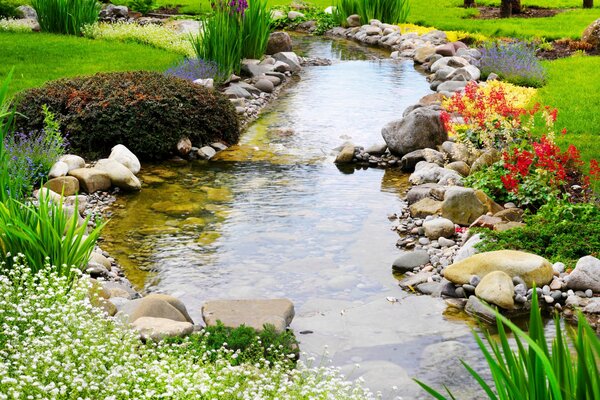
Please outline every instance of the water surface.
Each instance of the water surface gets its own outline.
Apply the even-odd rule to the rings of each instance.
[[[481,365],[469,328],[462,318],[447,312],[443,300],[408,294],[400,290],[389,266],[398,253],[395,244],[398,235],[391,231],[387,215],[400,210],[400,195],[407,186],[407,176],[391,170],[339,170],[334,163],[334,148],[347,141],[367,146],[381,141],[380,129],[389,121],[400,118],[403,110],[430,92],[424,76],[407,61],[375,60],[381,53],[366,50],[356,44],[322,39],[301,40],[301,49],[306,55],[334,59],[333,66],[304,68],[297,82],[263,113],[244,135],[240,144],[220,154],[217,161],[182,164],[145,165],[141,177],[145,184],[141,193],[119,198],[122,209],[118,209],[106,230],[104,246],[124,267],[131,281],[141,289],[170,293],[183,299],[195,320],[200,322],[200,307],[207,299],[288,297],[296,304],[296,316],[292,328],[313,333],[299,335],[302,349],[320,359],[326,350],[331,360],[353,378],[362,376],[371,388],[381,391],[384,398],[417,398],[423,396],[409,378],[415,376],[432,383],[460,387],[459,398],[476,398],[458,358],[465,358]],[[387,296],[398,297],[397,304],[386,301]]]

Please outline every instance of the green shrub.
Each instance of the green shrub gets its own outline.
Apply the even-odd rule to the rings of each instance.
[[[23,131],[39,129],[43,123],[40,112],[42,105],[47,104],[49,109],[54,112],[64,134],[68,136],[70,149],[91,156],[107,155],[115,144],[123,144],[142,159],[164,159],[171,154],[180,138],[188,137],[195,146],[221,140],[230,144],[236,143],[239,137],[239,125],[235,111],[229,100],[217,92],[181,79],[154,72],[135,72],[101,73],[93,76],[56,80],[38,88],[28,90],[23,93],[18,104],[18,111],[25,116],[17,118],[17,126]]]
[[[0,0],[0,19],[5,18],[13,18],[18,16],[18,11],[15,9],[21,4],[19,1],[15,0]]]
[[[483,240],[477,247],[480,251],[491,251],[505,249],[523,250],[540,255],[554,262],[562,262],[569,266],[574,267],[578,259],[584,256],[600,252],[600,207],[590,203],[582,203],[572,204],[562,201],[553,201],[539,208],[538,214],[525,216],[525,227],[512,229],[501,232],[481,229]]]
[[[136,12],[138,12],[144,15],[148,14],[151,11],[155,8],[156,8],[156,1],[154,0],[130,0],[128,3],[128,7],[132,10]]]
[[[37,13],[40,26],[42,31],[55,33],[79,35],[84,25],[92,24],[97,21],[101,7],[100,3],[95,0],[31,0],[31,5]]]
[[[487,330],[485,334],[486,343],[475,333],[476,341],[488,364],[494,383],[494,389],[468,364],[461,362],[486,393],[490,400],[591,400],[600,398],[599,364],[600,360],[600,340],[593,331],[583,315],[579,314],[576,334],[572,334],[568,328],[563,329],[558,315],[554,321],[556,330],[550,346],[545,336],[544,326],[537,298],[537,294],[534,290],[528,333],[524,332],[508,319],[496,311],[499,340],[493,337]],[[416,382],[436,399],[445,400],[445,396],[421,382]],[[505,325],[514,333],[516,345],[515,351],[506,334]],[[446,389],[450,399],[454,399],[450,391]]]
[[[200,333],[192,335],[184,339],[170,339],[169,343],[185,343],[186,353],[198,359],[208,358],[214,363],[220,355],[218,351],[224,347],[234,353],[235,357],[230,359],[231,365],[239,365],[245,363],[255,364],[268,360],[272,365],[279,364],[287,365],[289,369],[294,366],[298,355],[298,343],[293,333],[289,331],[278,333],[272,325],[265,325],[263,330],[259,332],[250,327],[242,326],[234,329],[226,327],[219,320],[216,326],[207,327]]]

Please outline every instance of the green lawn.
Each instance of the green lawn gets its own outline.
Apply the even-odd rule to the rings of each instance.
[[[597,109],[600,104],[600,57],[572,57],[545,63],[548,69],[549,75],[548,84],[538,91],[538,99],[541,104],[546,104],[556,107],[559,111],[556,125],[559,129],[566,128],[569,134],[556,138],[561,145],[574,144],[579,148],[584,159],[600,158],[600,114]]]
[[[97,72],[106,71],[141,70],[165,70],[180,58],[179,55],[147,46],[129,43],[106,42],[99,40],[92,40],[70,36],[38,33],[0,33],[0,47],[2,55],[0,65],[0,80],[6,75],[14,65],[15,72],[11,86],[12,93],[28,88],[39,86],[47,81],[63,77],[92,74]]]
[[[557,8],[574,9],[550,18],[536,18],[526,19],[516,18],[504,20],[478,20],[469,18],[476,10],[462,8],[463,0],[413,0],[409,22],[436,27],[445,30],[457,30],[479,32],[492,36],[535,37],[545,37],[551,39],[567,37],[580,37],[585,27],[600,16],[600,1],[593,10],[581,10],[582,0],[522,0],[523,5]],[[171,5],[180,5],[183,12],[196,14],[200,12],[206,12],[210,10],[210,0],[158,0],[157,4],[162,6]],[[333,4],[338,0],[306,0],[306,3],[323,9]],[[291,4],[291,0],[269,0],[270,6]],[[500,0],[482,0],[477,3],[484,5],[500,5]]]

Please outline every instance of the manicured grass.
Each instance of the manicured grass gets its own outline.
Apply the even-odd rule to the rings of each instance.
[[[411,11],[408,22],[435,27],[439,29],[478,32],[491,36],[534,37],[545,37],[551,39],[567,37],[579,38],[585,27],[600,16],[600,2],[591,10],[582,10],[582,0],[523,0],[522,5],[527,6],[534,6],[550,8],[563,8],[574,9],[559,14],[550,18],[516,18],[501,20],[486,20],[470,19],[476,10],[462,8],[463,0],[412,0]],[[210,0],[158,0],[158,4],[162,6],[171,5],[181,5],[180,11],[194,14],[210,11]],[[307,0],[306,3],[322,9],[334,4],[337,0]],[[289,5],[292,0],[269,0],[269,6],[284,5]],[[477,4],[499,6],[500,0],[481,0]]]
[[[179,59],[179,55],[147,46],[130,43],[120,43],[86,39],[72,36],[35,33],[0,33],[0,46],[2,57],[0,64],[0,79],[6,76],[14,65],[15,73],[10,87],[12,94],[24,89],[42,85],[46,81],[70,76],[87,75],[103,71],[150,70],[165,70]]]
[[[550,18],[530,18],[526,19],[516,18],[497,20],[488,20],[468,19],[476,10],[461,8],[463,0],[430,0],[428,1],[413,1],[409,21],[417,24],[432,26],[444,30],[457,30],[479,32],[491,36],[536,37],[543,37],[551,39],[566,37],[580,37],[583,31],[591,22],[600,17],[600,9],[585,10],[581,9],[581,2],[570,0],[562,0],[555,2],[548,0],[533,0],[523,1],[522,5],[535,5],[547,7],[575,7],[580,8],[570,11],[566,11]],[[486,2],[488,4],[499,5],[500,1]],[[479,4],[485,3],[480,1]]]
[[[538,91],[538,101],[542,104],[546,104],[556,107],[559,111],[556,125],[559,129],[566,128],[569,133],[564,136],[558,136],[557,140],[561,145],[574,144],[579,148],[584,159],[600,158],[600,113],[597,112],[600,100],[600,57],[571,57],[544,63],[548,69],[548,83]]]

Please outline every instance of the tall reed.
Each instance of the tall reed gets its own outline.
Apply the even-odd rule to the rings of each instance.
[[[589,400],[600,399],[599,365],[600,361],[600,341],[582,314],[579,314],[576,333],[562,328],[560,319],[556,316],[554,320],[556,332],[550,347],[546,339],[540,310],[538,306],[537,294],[534,289],[529,324],[529,333],[524,332],[508,319],[496,311],[499,339],[495,339],[487,331],[485,334],[486,344],[477,333],[475,339],[488,364],[494,383],[494,389],[469,365],[461,361],[465,367],[485,392],[489,399],[496,400]],[[447,397],[419,381],[415,381],[437,400],[455,399],[446,387]],[[512,349],[505,329],[505,325],[513,332],[517,350]]]
[[[339,24],[345,26],[347,17],[354,14],[359,14],[361,24],[368,24],[371,19],[376,19],[385,23],[394,24],[407,22],[406,21],[410,12],[410,0],[338,0],[334,12],[334,19]]]
[[[243,32],[241,22],[242,17],[239,13],[231,11],[228,6],[223,8],[216,8],[213,16],[205,18],[201,21],[200,35],[190,35],[190,41],[198,58],[207,61],[211,61],[217,64],[218,71],[214,79],[218,82],[222,82],[228,79],[232,73],[239,73],[241,64],[242,52]]]
[[[244,11],[242,24],[243,24],[242,58],[257,59],[263,56],[265,52],[271,30],[271,14],[267,4],[267,0],[250,0],[248,4],[248,8]]]
[[[84,25],[92,24],[97,21],[101,7],[100,3],[95,0],[31,0],[30,4],[34,8],[37,13],[40,26],[42,31],[65,34],[77,35],[81,35],[81,30]]]

